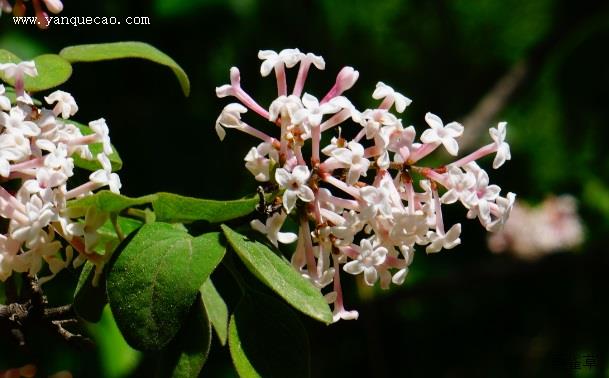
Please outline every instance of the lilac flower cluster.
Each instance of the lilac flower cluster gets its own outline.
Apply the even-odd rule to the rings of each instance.
[[[393,111],[401,114],[412,101],[382,82],[377,83],[372,98],[381,101],[376,108],[360,111],[343,93],[354,85],[360,74],[351,67],[345,67],[338,73],[335,84],[321,99],[302,91],[310,68],[325,69],[323,57],[293,49],[279,51],[259,51],[262,77],[274,72],[277,83],[277,98],[265,109],[241,88],[239,69],[230,68],[230,84],[216,88],[217,97],[234,97],[240,102],[228,104],[217,119],[215,129],[221,140],[226,136],[225,128],[239,129],[261,141],[245,155],[245,166],[282,207],[269,213],[265,221],[253,220],[251,226],[268,237],[273,245],[297,243],[292,259],[292,265],[322,291],[334,309],[334,320],[357,318],[358,312],[345,310],[339,271],[355,275],[362,274],[367,285],[374,285],[378,280],[383,288],[404,282],[416,248],[421,245],[429,254],[460,245],[461,224],[445,227],[441,205],[459,202],[468,210],[467,218],[477,218],[488,231],[495,231],[505,223],[515,200],[513,192],[501,197],[499,186],[489,184],[489,175],[475,161],[494,153],[493,168],[498,168],[510,159],[510,150],[506,140],[506,122],[490,129],[491,142],[470,154],[439,168],[426,167],[419,163],[441,145],[451,156],[457,156],[459,148],[458,139],[463,133],[463,126],[456,122],[445,123],[436,115],[428,112],[424,118],[428,126],[417,142],[415,126],[405,127]],[[265,128],[255,128],[241,119],[249,109],[269,123]],[[299,224],[298,234],[281,231],[287,216],[293,216]],[[292,93],[288,92],[286,69],[298,66],[298,71]],[[342,137],[341,129],[353,128],[355,137],[348,141]],[[311,156],[303,156],[305,143],[310,143]],[[333,137],[322,138],[324,131]]]
[[[108,218],[108,214],[100,214],[93,207],[88,211],[69,209],[66,204],[68,200],[89,195],[94,190],[107,186],[116,193],[122,187],[118,175],[112,172],[109,156],[113,150],[110,142],[109,131],[104,119],[99,119],[88,124],[93,134],[83,135],[79,127],[67,120],[77,112],[78,107],[71,94],[58,90],[43,98],[53,109],[38,107],[24,89],[24,75],[37,76],[37,71],[34,62],[26,61],[18,64],[10,63],[0,64],[0,70],[6,78],[15,80],[15,102],[11,102],[5,87],[0,85],[0,216],[3,220],[3,228],[0,234],[0,280],[4,281],[15,272],[27,272],[31,275],[36,275],[42,270],[43,262],[47,263],[51,274],[40,281],[45,282],[71,263],[77,265],[87,260],[93,261],[100,272],[106,257],[94,252],[99,242],[98,230]],[[102,168],[89,175],[89,181],[79,186],[68,188],[68,181],[74,174],[74,155],[87,160],[97,160]],[[92,143],[101,143],[104,151],[93,157],[89,148]],[[73,260],[74,250],[79,253]]]

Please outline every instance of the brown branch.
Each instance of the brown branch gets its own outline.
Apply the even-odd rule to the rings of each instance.
[[[562,14],[562,21],[557,22],[552,31],[548,33],[546,37],[530,49],[526,57],[514,64],[492,87],[481,99],[470,113],[463,118],[462,123],[465,127],[464,134],[460,142],[460,146],[463,151],[470,149],[475,146],[478,139],[484,136],[485,130],[491,126],[497,116],[507,104],[509,99],[526,80],[537,76],[553,51],[561,44],[586,27],[588,22],[599,17],[604,17],[602,13],[607,11],[606,3],[599,1],[588,8],[584,14],[577,15],[567,14]]]
[[[49,307],[47,298],[44,294],[36,277],[27,277],[28,284],[22,291],[22,297],[27,295],[27,300],[22,301],[0,306],[0,327],[6,328],[20,347],[25,349],[26,345],[25,331],[34,325],[45,325],[52,329],[67,342],[80,345],[80,346],[93,344],[89,339],[80,334],[74,333],[64,328],[64,325],[78,323],[71,304],[57,307]]]
[[[513,65],[509,70],[476,105],[472,111],[463,119],[462,123],[465,127],[465,131],[460,142],[461,148],[467,150],[474,146],[480,137],[489,126],[496,116],[506,105],[508,100],[515,91],[522,83],[527,75],[528,71],[528,65],[526,61],[522,60]]]

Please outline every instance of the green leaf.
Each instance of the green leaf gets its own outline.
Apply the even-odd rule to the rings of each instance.
[[[167,223],[151,223],[143,226],[118,257],[108,276],[108,293],[110,304],[118,325],[128,343],[137,349],[146,350],[160,350],[176,335],[185,320],[201,286],[220,262],[225,252],[225,248],[221,243],[219,233],[209,233],[195,238]]]
[[[219,223],[247,215],[253,212],[258,201],[256,198],[242,199],[230,201],[221,201],[201,199],[176,195],[171,193],[158,193],[153,205],[157,220],[169,222],[182,222],[205,221],[212,223]]]
[[[148,60],[169,67],[175,74],[181,86],[184,95],[188,96],[190,92],[190,83],[188,77],[184,71],[174,60],[164,53],[152,46],[148,44],[140,42],[118,42],[114,43],[92,44],[67,47],[60,51],[59,55],[71,63],[82,62],[94,62],[108,60],[131,58],[138,58]]]
[[[217,291],[210,277],[200,288],[201,295],[211,323],[218,337],[221,344],[225,345],[227,340],[228,326],[228,309],[226,304],[223,299]]]
[[[72,73],[72,68],[70,62],[58,55],[54,54],[44,54],[32,59],[35,63],[38,73],[37,77],[30,77],[26,75],[24,79],[24,83],[26,91],[34,92],[46,90],[59,86],[68,80]],[[0,50],[0,63],[18,63],[22,61],[19,57],[6,50]],[[0,71],[0,79],[12,85],[15,84],[14,79],[8,79]]]
[[[200,296],[198,296],[189,314],[180,331],[174,339],[160,352],[159,361],[160,365],[157,371],[157,377],[188,378],[194,378],[198,377],[208,356],[211,344],[211,327],[206,310]]]
[[[116,233],[116,231],[110,218],[96,231],[99,235],[99,242],[95,249],[99,253],[104,254],[108,243],[110,248],[112,250],[117,247],[120,242]],[[126,237],[143,225],[143,222],[138,220],[119,216],[117,222],[124,236]]]
[[[75,208],[87,208],[93,206],[97,207],[101,211],[112,213],[117,213],[130,207],[151,203],[156,197],[155,195],[150,195],[134,198],[132,198],[111,192],[107,190],[102,190],[90,196],[74,200],[68,202],[68,207]]]
[[[82,158],[77,154],[73,156],[75,166],[91,171],[102,169],[102,166],[96,158],[96,155],[103,152],[103,145],[100,143],[89,144],[89,148],[93,156],[93,160],[87,160]],[[117,171],[121,169],[123,164],[122,160],[119,155],[116,148],[112,145],[112,153],[108,157],[112,167],[112,171]],[[70,120],[66,123],[70,123],[78,127],[83,135],[89,135],[95,133],[89,127],[74,121]]]
[[[97,230],[100,236],[99,243],[95,250],[101,253],[105,253],[105,246],[109,244],[110,249],[114,254],[109,262],[105,265],[104,270],[98,279],[97,285],[93,285],[93,281],[95,274],[95,265],[88,261],[86,262],[81,271],[75,292],[73,304],[75,312],[82,318],[90,322],[99,322],[104,307],[108,302],[106,284],[107,271],[112,267],[118,252],[116,249],[120,243],[111,221],[107,220],[105,224]],[[129,236],[137,229],[142,226],[142,222],[128,218],[118,217],[117,222],[123,233],[127,238],[121,246],[121,249],[129,240]]]
[[[100,321],[104,307],[108,303],[106,291],[105,271],[100,278],[97,286],[94,286],[92,282],[95,274],[95,265],[87,261],[82,269],[75,292],[73,305],[75,313],[85,320],[94,323]]]
[[[310,377],[310,362],[308,336],[303,326],[292,310],[281,302],[265,294],[254,292],[248,292],[240,302],[230,320],[228,341],[231,356],[238,373],[242,377]]]
[[[21,62],[21,59],[10,51],[4,49],[0,49],[0,63],[17,63]],[[1,73],[0,72],[0,77],[4,78],[3,74]]]
[[[319,290],[297,272],[293,267],[262,243],[251,240],[222,224],[222,229],[229,243],[248,269],[260,280],[295,308],[310,317],[328,324],[332,322],[332,314],[326,301]]]

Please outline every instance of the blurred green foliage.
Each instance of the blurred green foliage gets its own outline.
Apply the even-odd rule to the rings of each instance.
[[[507,120],[513,160],[498,172],[490,172],[492,181],[534,203],[551,194],[569,193],[578,198],[588,237],[580,254],[562,253],[530,264],[507,257],[491,255],[485,247],[485,234],[476,222],[465,222],[462,247],[434,256],[417,255],[404,287],[381,293],[347,279],[348,305],[360,309],[360,320],[326,327],[304,320],[311,340],[313,376],[514,377],[599,377],[609,375],[609,304],[607,300],[609,256],[606,244],[609,227],[609,129],[605,124],[609,116],[609,6],[605,1],[515,0],[362,1],[304,0],[285,2],[265,0],[181,0],[77,2],[66,0],[64,15],[151,16],[151,26],[57,26],[45,31],[14,25],[5,14],[0,20],[0,46],[24,58],[57,52],[67,45],[135,40],[151,43],[176,60],[191,77],[192,95],[185,101],[167,70],[133,61],[77,66],[65,89],[74,94],[81,108],[77,118],[84,123],[105,116],[124,163],[122,174],[125,194],[135,196],[162,191],[207,198],[230,199],[253,194],[256,184],[243,167],[243,157],[253,140],[233,132],[220,144],[214,131],[214,121],[226,101],[215,99],[214,87],[227,83],[229,66],[240,67],[243,86],[266,106],[274,94],[274,80],[260,80],[257,50],[293,47],[323,55],[327,63],[326,71],[311,73],[306,91],[323,96],[342,65],[351,65],[360,71],[360,78],[349,97],[362,108],[373,103],[370,97],[376,81],[383,81],[415,100],[403,116],[404,124],[414,124],[421,133],[424,113],[431,110],[446,120],[461,119],[515,62],[527,61],[530,73],[495,121]],[[126,347],[106,311],[101,323],[89,329],[99,347],[87,352],[67,350],[60,340],[45,340],[40,364],[51,372],[68,367],[78,376],[96,377],[149,376],[145,361],[136,367],[138,355]],[[216,340],[202,376],[234,376],[228,353]],[[69,270],[47,286],[56,304],[68,302],[78,273]],[[213,277],[220,293],[235,290],[222,268]],[[569,363],[588,354],[596,357],[596,366],[574,369]],[[6,345],[0,345],[0,369],[10,362]],[[446,217],[463,218],[462,209],[452,209]]]

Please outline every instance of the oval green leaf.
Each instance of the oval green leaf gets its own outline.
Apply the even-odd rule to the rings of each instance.
[[[160,353],[158,358],[160,366],[157,370],[157,377],[186,378],[197,378],[199,375],[208,356],[211,344],[211,328],[206,309],[199,295],[192,307],[188,317],[177,335]]]
[[[95,265],[88,261],[86,262],[81,271],[74,295],[73,307],[78,316],[86,320],[94,323],[100,320],[104,307],[108,302],[107,295],[106,282],[107,272],[114,263],[114,258],[104,267],[104,270],[98,280],[97,285],[93,285],[93,281],[95,274]],[[111,221],[107,220],[105,224],[97,230],[100,236],[99,244],[95,250],[100,253],[105,253],[105,246],[108,245],[116,253],[115,249],[119,246],[120,242],[113,225]],[[118,217],[117,223],[124,235],[129,236],[136,230],[142,226],[142,222],[130,218]],[[121,247],[129,242],[129,237],[123,243]]]
[[[298,318],[291,309],[278,300],[264,294],[250,291],[240,302],[230,320],[228,341],[231,357],[238,373],[242,377],[274,377],[278,378],[289,377],[293,378],[310,376],[310,365],[309,344],[306,331]]]
[[[188,96],[190,92],[190,83],[188,77],[183,69],[169,56],[152,46],[148,44],[140,42],[117,42],[115,43],[94,44],[80,45],[67,47],[60,51],[59,55],[71,63],[82,62],[92,62],[130,58],[136,58],[148,60],[169,67],[175,74],[181,86],[184,95]]]
[[[179,222],[184,223],[196,221],[205,221],[211,223],[220,223],[247,215],[253,212],[258,201],[257,198],[242,199],[230,201],[221,201],[201,199],[182,196],[170,193],[157,193],[157,196],[153,203],[153,208],[155,212],[157,220],[167,222]]]
[[[67,81],[70,77],[72,73],[72,68],[70,62],[58,55],[54,54],[45,54],[32,59],[35,63],[38,73],[37,77],[30,77],[26,75],[24,79],[24,83],[26,91],[34,92],[46,90],[57,87]],[[18,63],[22,61],[19,57],[6,50],[0,50],[0,63]],[[0,73],[0,79],[14,86],[14,80],[5,78],[3,73]]]
[[[217,291],[210,278],[201,286],[200,291],[208,316],[222,346],[225,345],[227,340],[228,326],[228,309],[226,304],[223,299]]]
[[[9,51],[4,49],[0,49],[0,63],[18,63],[22,60],[21,59],[13,53]],[[0,73],[0,77],[3,77],[2,73]]]
[[[332,322],[332,313],[326,301],[320,291],[293,269],[293,267],[262,243],[250,239],[232,230],[227,225],[222,225],[222,229],[229,243],[248,269],[261,281],[299,311],[317,320],[328,324]]]
[[[201,286],[220,262],[225,252],[225,248],[221,243],[219,233],[210,233],[194,238],[184,231],[165,223],[151,223],[143,226],[118,257],[108,276],[107,286],[110,305],[119,327],[128,343],[136,349],[145,350],[160,350],[176,335],[185,320]]]

